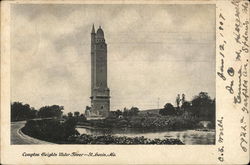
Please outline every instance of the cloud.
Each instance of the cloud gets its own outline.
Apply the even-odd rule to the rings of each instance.
[[[11,58],[12,101],[22,101],[38,108],[45,105],[54,104],[65,105],[65,112],[74,111],[83,111],[86,105],[90,105],[90,33],[92,24],[95,23],[97,29],[99,23],[103,27],[108,45],[108,83],[111,90],[111,106],[113,110],[124,107],[137,106],[142,109],[157,108],[157,98],[161,97],[161,106],[167,102],[174,102],[177,93],[185,93],[188,100],[201,91],[207,91],[211,96],[215,96],[215,29],[215,8],[211,5],[18,5],[12,5],[11,11],[12,15]]]

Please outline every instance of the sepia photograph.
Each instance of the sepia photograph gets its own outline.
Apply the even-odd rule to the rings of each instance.
[[[249,44],[249,18],[250,2],[245,0],[93,0],[4,0],[0,2],[1,32],[1,62],[0,133],[0,164],[158,164],[249,164],[249,91]]]
[[[11,122],[10,127],[11,145],[38,144],[104,144],[135,145],[142,144],[153,145],[215,145],[216,96],[215,81],[216,42],[215,27],[215,5],[210,4],[81,4],[10,4],[10,59],[11,105],[10,112]]]

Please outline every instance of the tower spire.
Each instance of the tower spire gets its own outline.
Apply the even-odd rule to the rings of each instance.
[[[92,28],[92,32],[90,33],[95,33],[95,28],[93,23]]]

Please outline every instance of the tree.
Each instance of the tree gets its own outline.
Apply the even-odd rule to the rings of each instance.
[[[191,102],[192,102],[192,106],[197,107],[206,106],[211,104],[212,103],[212,99],[211,99],[209,95],[208,97],[208,93],[204,92],[200,92],[198,96],[195,96]]]
[[[195,96],[191,102],[192,102],[192,112],[196,117],[201,119],[202,120],[208,120],[213,121],[215,117],[215,100],[212,100],[208,94],[209,93],[204,92],[200,92],[199,95]]]
[[[129,109],[129,114],[130,116],[134,116],[138,115],[139,111],[139,108],[135,107],[131,107],[130,111]]]
[[[37,117],[37,110],[36,110],[28,104],[24,104],[21,102],[15,102],[11,103],[11,121],[18,121],[23,120],[32,119]]]
[[[115,111],[115,113],[117,117],[121,115],[122,115],[122,111],[118,109],[118,110]]]
[[[181,107],[182,110],[187,111],[189,108],[190,110],[191,104],[191,103],[186,101],[184,102],[183,103]]]
[[[79,117],[80,113],[81,112],[75,111],[74,114],[75,117]]]
[[[164,108],[159,111],[159,115],[160,114],[164,116],[169,115],[176,115],[176,111],[174,107],[171,103],[166,103],[168,104],[165,104]]]
[[[179,107],[181,99],[180,98],[180,94],[178,94],[176,100],[177,107]]]
[[[131,107],[131,109],[124,108],[124,110],[122,114],[124,115],[122,116],[128,116],[129,117],[138,115],[139,111],[139,108],[135,107]],[[118,112],[119,114],[119,111]]]
[[[186,102],[185,98],[185,94],[182,94],[182,100],[181,98],[182,105]]]
[[[216,100],[214,100],[216,99],[212,100],[212,102],[210,106],[210,111],[208,113],[208,117],[212,122],[213,124],[215,121],[215,115],[216,111],[215,113],[216,104]]]
[[[129,110],[125,107],[123,110],[123,116],[129,116]]]
[[[68,115],[68,117],[73,117],[73,113],[71,112],[69,112]]]
[[[117,118],[121,115],[123,114],[121,110],[117,109],[119,110],[114,111],[110,111],[109,114],[109,118]]]
[[[63,112],[62,112],[64,108],[65,107],[57,105],[54,105],[50,106],[45,106],[40,108],[38,112],[38,116],[44,118],[51,117],[55,117],[60,118]]]

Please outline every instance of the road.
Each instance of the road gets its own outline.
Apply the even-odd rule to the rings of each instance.
[[[12,122],[11,125],[11,144],[22,144],[20,145],[25,144],[54,144],[52,143],[51,143],[40,140],[33,138],[22,133],[20,129],[25,126],[26,121],[22,121],[18,122]]]

